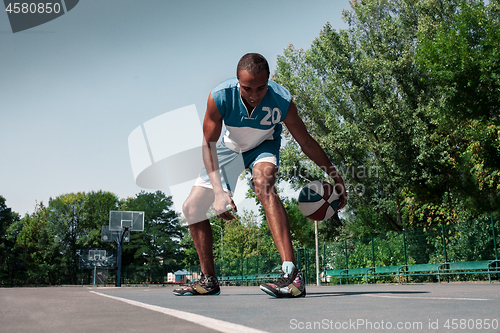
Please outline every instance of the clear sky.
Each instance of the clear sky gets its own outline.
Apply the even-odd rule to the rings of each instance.
[[[55,20],[22,32],[12,33],[6,11],[0,12],[0,195],[6,197],[6,205],[22,215],[33,212],[36,201],[48,204],[49,198],[72,192],[111,191],[121,198],[131,197],[143,190],[135,184],[128,151],[128,136],[136,128],[145,122],[166,112],[193,104],[203,113],[209,91],[221,81],[234,76],[237,62],[246,52],[259,52],[267,58],[274,73],[277,58],[291,42],[298,48],[307,48],[328,21],[336,29],[348,28],[341,18],[341,10],[350,8],[347,0],[168,1],[164,0],[81,0],[75,8]]]

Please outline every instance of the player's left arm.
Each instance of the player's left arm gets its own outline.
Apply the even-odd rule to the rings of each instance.
[[[340,194],[339,210],[347,204],[347,195],[344,181],[341,176],[336,167],[333,165],[324,151],[314,138],[308,132],[304,123],[298,114],[298,110],[292,100],[290,104],[288,112],[283,122],[286,126],[291,134],[300,146],[305,155],[307,156],[323,170],[334,180],[336,189]]]

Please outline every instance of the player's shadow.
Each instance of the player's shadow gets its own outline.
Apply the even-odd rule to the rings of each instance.
[[[343,292],[333,291],[331,292],[307,292],[307,297],[342,297],[346,296],[369,295],[374,295],[374,294],[378,295],[382,294],[393,295],[408,295],[423,294],[427,294],[430,292],[422,291],[387,291],[353,292]]]

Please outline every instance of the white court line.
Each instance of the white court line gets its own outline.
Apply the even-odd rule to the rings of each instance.
[[[415,299],[436,300],[456,300],[475,301],[491,301],[492,299],[469,298],[457,298],[437,297],[428,297],[408,296],[394,296],[382,295],[368,294],[365,294],[361,295],[354,295],[357,296],[375,297],[382,298],[411,299]]]
[[[150,310],[158,312],[184,320],[222,332],[227,333],[267,333],[267,332],[251,328],[245,326],[211,318],[196,314],[178,310],[161,307],[127,299],[101,293],[94,291],[89,292],[106,297]]]

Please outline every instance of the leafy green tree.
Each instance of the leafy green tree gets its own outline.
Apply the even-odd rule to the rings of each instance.
[[[232,221],[227,221],[216,216],[208,220],[212,226],[213,247],[214,261],[217,262],[226,261],[241,258],[241,242],[252,242],[255,237],[255,244],[258,244],[258,235],[253,237],[253,232],[245,229],[257,228],[255,224],[255,218],[250,212],[245,212],[243,218],[236,214],[236,219]],[[184,266],[188,267],[200,264],[197,252],[195,246],[188,228],[186,228],[181,243],[184,255],[183,262]],[[255,251],[254,246],[247,247],[246,255],[254,255]]]
[[[181,225],[178,215],[171,207],[173,203],[171,197],[167,197],[163,192],[159,191],[152,193],[142,191],[133,198],[129,198],[124,201],[121,206],[122,210],[133,211],[144,211],[145,215],[145,219],[144,232],[132,232],[130,243],[124,245],[123,249],[124,259],[124,264],[135,264],[135,266],[141,266],[145,264],[158,266],[161,258],[170,262],[170,268],[174,269],[179,266],[183,256],[181,249],[180,242],[183,236],[184,229]]]
[[[440,133],[447,152],[446,158],[450,169],[447,183],[448,195],[456,201],[455,206],[459,207],[461,218],[472,218],[498,211],[500,200],[500,76],[500,1],[494,0],[487,7],[483,1],[454,1],[453,14],[429,24],[422,25],[419,30],[419,44],[417,48],[417,64],[423,74],[422,80],[427,86],[427,90],[430,95],[437,96],[427,108],[436,112],[436,132]],[[439,211],[439,205],[431,207],[434,212]],[[419,205],[419,197],[413,202]],[[418,196],[418,190],[414,189],[414,193]],[[435,183],[445,183],[439,180]],[[416,213],[422,213],[416,208]]]
[[[183,256],[180,260],[181,266],[182,268],[194,266],[200,264],[198,256],[193,240],[187,226],[184,230],[183,235],[180,241],[179,245],[182,250]]]
[[[78,238],[78,242],[79,246],[88,248],[93,247],[108,247],[109,244],[101,242],[102,225],[109,225],[109,212],[113,210],[119,210],[119,198],[113,193],[100,190],[97,192],[93,191],[85,195],[83,210],[84,219],[82,220],[81,233]]]
[[[24,222],[21,218],[17,215],[13,222],[8,227],[6,231],[6,237],[5,242],[8,250],[6,263],[8,271],[8,284],[11,286],[23,284],[25,281],[26,275],[26,266],[24,260],[24,250],[19,246],[17,242],[17,238],[23,228]]]
[[[18,262],[19,257],[19,253],[16,249],[15,244],[15,238],[11,237],[9,233],[9,228],[20,219],[17,213],[12,212],[11,208],[7,207],[5,198],[0,195],[0,285],[7,285],[12,286],[14,277],[18,271],[16,263]]]
[[[7,235],[7,230],[9,226],[13,223],[13,218],[12,214],[11,209],[7,207],[6,203],[6,199],[2,196],[0,196],[0,284],[4,285],[8,279],[9,274],[8,261],[9,254],[11,247],[12,249],[13,244],[8,244]]]
[[[63,265],[61,269],[70,284],[77,284],[77,275],[79,267],[79,257],[76,251],[82,247],[79,243],[87,232],[84,228],[84,222],[86,219],[85,203],[86,195],[82,192],[61,195],[55,198],[50,198],[48,207],[49,215],[48,217],[50,225],[51,231],[57,238],[61,246],[61,253]]]
[[[295,249],[302,247],[307,247],[314,246],[315,239],[314,232],[314,226],[313,222],[303,215],[298,206],[298,201],[294,198],[289,198],[282,195],[278,184],[277,186],[280,197],[283,204],[289,220],[292,244]],[[246,196],[255,199],[259,209],[258,213],[261,221],[260,223],[256,222],[257,217],[249,213],[244,214],[243,219],[243,225],[247,228],[256,228],[259,247],[258,251],[254,248],[249,250],[252,254],[254,251],[260,255],[265,254],[271,254],[277,251],[272,235],[268,226],[265,211],[256,197],[255,192],[250,189]],[[328,230],[329,223],[322,223],[328,227],[323,227],[324,230]]]
[[[293,198],[284,198],[283,202],[290,224],[291,235],[292,239],[292,243],[295,249],[302,247],[313,247],[315,244],[315,239],[314,222],[310,220],[300,211],[297,200]]]
[[[498,1],[492,1],[487,16],[478,1],[363,0],[351,2],[352,10],[344,12],[343,18],[349,25],[349,29],[336,31],[327,23],[308,50],[295,49],[292,44],[278,59],[274,79],[288,88],[308,129],[339,168],[348,184],[349,202],[345,214],[344,236],[367,236],[374,227],[381,232],[457,220],[460,216],[457,207],[465,209],[472,204],[485,209],[465,192],[476,183],[491,187],[489,192],[476,187],[471,193],[481,192],[480,200],[488,202],[491,210],[496,202],[498,160],[498,56],[497,32],[498,28]],[[298,187],[311,180],[324,179],[324,173],[304,157],[293,140],[289,141],[282,155],[281,177]],[[453,55],[455,48],[451,42],[454,38],[460,41],[464,52]],[[487,113],[494,122],[482,124],[477,113]],[[460,122],[460,106],[469,117],[469,123]],[[461,32],[474,36],[475,44],[462,42],[470,37],[460,37]],[[465,70],[447,72],[449,63]],[[463,94],[476,101],[459,104]],[[449,54],[449,60],[440,53],[445,43]],[[485,68],[468,81],[468,77],[476,68]],[[474,131],[462,131],[460,124],[472,127]],[[456,89],[458,80],[463,87],[471,84],[473,88]],[[464,67],[466,56],[474,64]],[[477,60],[483,56],[485,60],[479,66]],[[429,39],[421,37],[431,31]],[[475,110],[476,105],[487,111]],[[465,144],[468,139],[476,146]],[[471,177],[470,167],[477,176]],[[478,88],[482,94],[474,95]]]
[[[26,267],[26,276],[23,283],[49,284],[57,284],[60,280],[60,270],[62,257],[60,253],[62,249],[58,238],[54,233],[49,221],[49,210],[41,204],[37,206],[32,214],[28,214],[21,220],[22,224],[22,228],[16,238],[16,242],[19,247],[23,249],[23,260]]]
[[[427,76],[423,77],[430,86],[430,90],[435,88],[445,101],[446,108],[439,110],[443,115],[442,121],[462,119],[489,120],[498,118],[500,97],[500,50],[498,46],[500,42],[500,4],[499,0],[494,0],[487,6],[481,0],[462,0],[450,2],[455,6],[453,14],[436,22],[431,26],[425,25],[420,28],[418,36],[417,59],[420,70]]]
[[[258,241],[257,228],[254,226],[247,224],[238,217],[233,220],[225,222],[224,247],[224,260],[231,260],[249,256],[255,255]]]
[[[213,242],[214,260],[217,261],[227,260],[229,258],[226,256],[224,256],[224,246],[226,246],[226,251],[229,246],[227,235],[226,221],[224,219],[217,217],[212,217],[210,221],[212,232]],[[192,243],[195,254],[197,264],[199,264],[197,255],[196,250],[194,247],[194,243]]]
[[[291,46],[285,52],[283,57],[279,57],[275,79],[290,89],[302,117],[311,133],[324,148],[332,161],[338,166],[348,183],[349,197],[349,207],[355,212],[358,207],[371,206],[388,224],[387,229],[402,230],[400,199],[402,190],[412,177],[420,177],[418,169],[412,166],[418,152],[414,149],[412,140],[415,135],[427,129],[424,117],[417,108],[419,96],[419,83],[412,57],[414,51],[412,47],[417,25],[413,10],[409,10],[410,3],[404,2],[407,8],[396,8],[396,1],[388,1],[381,4],[377,1],[352,2],[353,10],[343,14],[350,26],[349,30],[336,32],[328,23],[308,51],[296,50]],[[303,162],[304,158],[293,153],[297,151],[296,142],[290,141],[285,156],[295,155],[291,163],[285,161],[283,170],[284,178],[300,185],[307,181],[325,177],[309,162]]]

